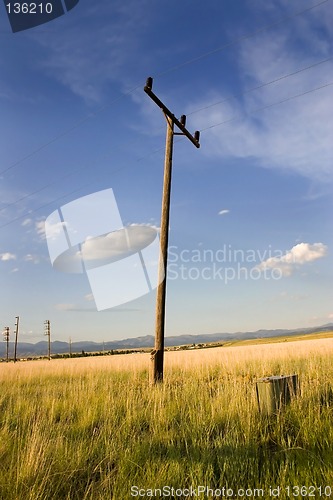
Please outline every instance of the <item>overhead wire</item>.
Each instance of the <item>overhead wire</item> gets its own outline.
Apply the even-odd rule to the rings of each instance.
[[[180,69],[185,66],[195,63],[202,59],[231,47],[236,44],[242,41],[250,38],[266,30],[274,27],[279,25],[288,20],[310,11],[326,3],[331,0],[323,0],[318,3],[305,9],[303,9],[293,14],[286,16],[279,20],[272,23],[266,25],[250,33],[251,34],[244,35],[218,48],[212,50],[195,58],[189,60],[181,64],[173,66],[173,67],[165,71],[158,74],[157,76],[164,76],[172,72]]]
[[[266,30],[279,25],[286,21],[312,10],[332,0],[321,0],[321,1],[310,7],[284,17],[277,21],[268,24],[246,35],[244,35],[222,46],[207,52],[199,56],[172,67],[167,70],[160,72],[155,75],[155,78],[159,78],[184,67],[195,63],[209,56],[222,51],[228,48],[254,36]],[[141,88],[142,83],[140,83],[116,98],[106,105],[101,107],[96,111],[90,113],[75,123],[70,127],[37,148],[28,154],[7,167],[4,170],[0,171],[0,175],[4,174],[22,163],[44,149],[67,135],[79,127],[84,123],[107,109],[120,100],[130,95],[139,88]]]
[[[317,91],[328,87],[333,85],[333,82],[329,82],[325,84],[293,96],[288,97],[274,103],[269,104],[255,109],[250,111],[247,115],[250,115],[259,111],[262,111],[281,104],[303,96]],[[213,124],[202,129],[199,131],[201,132],[232,122],[243,118],[245,115],[237,115],[239,116],[232,117],[219,123]]]
[[[229,101],[237,97],[241,97],[253,91],[261,89],[270,85],[276,83],[285,79],[313,68],[332,60],[333,56],[328,58],[320,61],[282,76],[278,77],[274,79],[251,88],[241,92],[233,94],[221,100],[207,105],[187,113],[187,116],[190,116],[199,112],[221,104],[225,102]]]
[[[64,199],[67,197],[80,191],[84,188],[90,186],[100,180],[100,178],[95,178],[92,182],[90,181],[81,185],[77,188],[58,197],[45,204],[39,206],[34,209],[30,209],[27,211],[4,223],[4,224],[0,225],[0,229],[9,225],[15,222],[31,215],[46,207],[51,205],[54,203]],[[140,162],[153,155],[165,149],[162,147],[150,152],[142,157],[137,158],[135,161]],[[130,168],[134,168],[134,165],[125,165],[115,169],[111,172],[113,175],[125,169]],[[177,139],[173,142],[178,142],[182,139]]]
[[[241,37],[223,46],[208,52],[181,64],[173,67],[166,71],[157,74],[156,77],[160,77],[177,70],[184,66],[194,63],[208,56],[219,52],[231,46],[274,26],[278,25],[285,21],[309,11],[331,0],[324,0],[316,4],[291,15],[287,16],[280,20],[269,24],[247,35]],[[13,168],[51,144],[57,141],[77,128],[82,124],[103,111],[121,99],[129,95],[142,86],[137,85],[98,110],[84,117],[70,128],[55,137],[12,165],[8,167],[0,173],[2,174]],[[240,93],[198,109],[192,111],[187,115],[190,115],[220,104],[226,101],[272,84],[327,62],[333,58],[331,57],[306,67],[264,83]],[[5,205],[0,210],[1,211],[42,191],[58,182],[64,178],[91,167],[91,165],[74,170],[62,176],[55,181],[50,183],[35,191],[26,195],[15,201]],[[332,85],[332,82],[324,85],[268,105],[252,110],[250,114],[266,109]],[[35,212],[80,190],[83,186],[62,196],[53,200],[50,202],[15,218],[0,226],[1,229],[13,222],[23,218],[30,214]],[[242,115],[240,115],[201,129],[202,132],[242,118]],[[136,160],[140,161],[164,149],[164,147],[161,147]],[[112,173],[115,173],[128,167],[124,165]]]
[[[136,139],[132,141],[127,141],[124,143],[113,147],[111,151],[97,158],[92,162],[82,167],[77,168],[63,175],[39,188],[34,191],[29,193],[14,201],[4,204],[0,209],[0,213],[10,207],[43,191],[46,189],[55,185],[67,178],[78,173],[91,168],[98,162],[105,160],[111,157],[115,150],[119,149],[125,146],[129,147],[128,146],[137,142]]]
[[[82,189],[87,186],[91,186],[91,182],[83,184],[78,188],[63,195],[51,201],[25,213],[20,215],[1,225],[0,224],[0,229],[9,225],[12,223],[22,219],[52,204],[65,198],[70,195],[74,194]],[[328,83],[301,93],[261,107],[250,111],[248,115],[258,112],[303,96],[317,91],[328,87],[333,85],[333,82],[328,82]],[[203,132],[228,123],[244,118],[244,115],[239,115],[215,124],[206,127],[201,129],[200,132]],[[136,161],[140,161],[161,151],[165,148],[161,147],[152,152],[149,153],[143,157],[138,158]],[[124,169],[129,167],[125,166],[119,168],[112,172],[113,174]],[[182,140],[177,138],[176,142],[180,142]]]
[[[107,105],[100,108],[99,111],[87,115],[81,119],[72,126],[61,133],[57,135],[28,154],[7,167],[4,170],[0,171],[0,175],[2,175],[25,161],[52,144],[56,142],[70,133],[79,127],[90,119],[94,116],[96,116],[107,108],[111,106],[116,102],[120,100],[129,95],[142,86],[139,85],[124,93],[120,96],[114,99]]]
[[[331,57],[325,59],[276,78],[267,82],[265,82],[259,85],[238,93],[233,94],[224,99],[194,110],[187,113],[188,116],[221,104],[237,97],[240,97],[254,91],[268,86],[313,68],[330,61],[333,58]],[[56,184],[66,178],[70,177],[76,173],[81,172],[90,168],[98,161],[104,160],[110,156],[116,150],[122,147],[134,144],[136,140],[128,142],[127,141],[114,147],[111,152],[97,159],[93,162],[83,167],[80,167],[64,175],[52,182],[47,184],[28,194],[12,202],[7,203],[0,208],[0,213],[11,206],[39,193],[51,186]],[[154,154],[164,148],[160,148],[142,157],[144,159]],[[161,126],[158,130],[163,129]],[[233,121],[236,118],[232,118]],[[137,161],[141,161],[141,157],[140,159]],[[124,165],[123,169],[126,169]]]
[[[46,207],[66,198],[66,197],[76,193],[80,191],[84,188],[90,186],[98,180],[100,180],[95,178],[93,182],[90,181],[81,185],[73,190],[62,195],[61,196],[51,200],[51,201],[37,207],[35,209],[31,209],[0,225],[0,229],[1,229],[15,222],[31,215]],[[113,175],[120,171],[127,167],[120,167],[112,171]],[[140,161],[142,160],[137,160]]]

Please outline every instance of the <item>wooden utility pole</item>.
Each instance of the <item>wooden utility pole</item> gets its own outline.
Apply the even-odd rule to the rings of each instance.
[[[51,360],[51,343],[50,338],[51,334],[50,329],[50,320],[46,320],[45,322],[44,320],[44,333],[47,337],[48,335],[48,359]]]
[[[9,360],[9,346],[10,328],[8,327],[4,327],[3,336],[4,336],[4,340],[6,343],[6,362],[10,361]]]
[[[144,90],[149,96],[160,108],[165,116],[167,122],[166,143],[162,203],[160,239],[160,248],[158,276],[158,283],[156,302],[156,319],[155,342],[155,347],[151,354],[151,359],[152,363],[151,370],[151,383],[163,382],[164,346],[165,312],[167,268],[169,225],[171,185],[172,170],[173,142],[174,135],[184,135],[198,148],[200,147],[199,140],[200,134],[198,130],[192,136],[185,127],[187,117],[183,114],[179,121],[173,114],[152,91],[153,78],[148,77]],[[174,125],[181,131],[179,132],[174,132]]]
[[[16,317],[15,328],[15,339],[14,356],[14,364],[17,360],[17,345],[18,341],[19,325],[19,316]]]

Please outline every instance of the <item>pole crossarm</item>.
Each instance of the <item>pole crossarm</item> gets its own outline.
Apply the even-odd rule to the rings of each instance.
[[[153,92],[152,87],[153,80],[150,76],[147,80],[144,90],[149,96],[162,110],[164,114],[168,116],[177,127],[181,130],[182,134],[173,133],[176,135],[184,135],[198,148],[200,148],[199,138],[200,134],[199,131],[196,131],[193,136],[186,128],[165,105]]]

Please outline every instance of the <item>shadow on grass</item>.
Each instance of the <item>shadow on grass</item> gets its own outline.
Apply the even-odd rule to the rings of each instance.
[[[314,446],[301,446],[297,441],[299,434],[299,427],[288,414],[279,418],[275,416],[268,418],[258,419],[258,428],[251,438],[250,443],[233,445],[227,435],[221,435],[221,430],[217,427],[202,439],[193,439],[177,437],[170,440],[167,436],[163,438],[144,439],[133,448],[133,453],[131,457],[133,467],[129,475],[135,474],[135,465],[143,471],[155,464],[156,470],[166,471],[165,476],[161,475],[155,487],[161,487],[170,476],[172,485],[172,469],[182,470],[182,476],[188,478],[188,483],[183,487],[193,484],[194,471],[196,471],[196,479],[215,488],[225,484],[234,489],[238,487],[268,487],[272,485],[317,484],[329,484],[328,480],[332,479],[333,453],[329,449],[321,450]],[[149,480],[143,473],[142,478],[143,483]],[[281,439],[281,426],[284,434]]]

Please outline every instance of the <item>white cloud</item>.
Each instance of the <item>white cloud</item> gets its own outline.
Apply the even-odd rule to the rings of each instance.
[[[9,272],[14,273],[15,273],[19,271],[19,268],[14,268]]]
[[[84,261],[92,266],[97,264],[101,265],[102,261],[109,262],[119,259],[136,252],[148,246],[156,237],[156,229],[150,226],[140,225],[130,225],[123,230],[112,232],[106,235],[99,237],[86,240],[82,245],[81,250]]]
[[[28,218],[24,219],[21,225],[24,227],[29,226],[32,224],[32,220],[31,218]]]
[[[84,298],[85,298],[85,300],[89,301],[93,301],[94,299],[93,294],[89,293],[91,294],[86,294]]]
[[[28,254],[24,256],[24,261],[29,262],[34,262],[32,263],[37,264],[41,261],[40,260],[39,256],[31,254]]]
[[[47,238],[51,240],[53,240],[57,239],[57,237],[63,233],[63,228],[67,226],[67,223],[65,222],[50,223],[48,220],[40,220],[35,223],[35,227],[37,234],[42,238],[40,239],[45,239],[47,233]]]
[[[95,267],[105,265],[126,257],[143,249],[152,243],[157,236],[158,229],[150,225],[132,224],[121,230],[115,231],[102,236],[90,238],[86,239],[80,246],[74,246],[69,251],[62,254],[55,260],[53,264],[56,269],[66,272],[82,272],[82,262],[84,262],[85,269],[91,269]]]
[[[229,213],[231,211],[228,209],[224,209],[218,212],[220,213],[217,214],[221,215],[224,215]]]
[[[290,293],[286,291],[284,291],[280,293],[274,300],[285,300],[289,302],[291,301],[295,301],[297,302],[305,300],[309,298],[309,295],[307,294],[297,294]]]
[[[271,257],[257,265],[256,268],[263,271],[267,269],[278,269],[283,276],[290,276],[298,267],[310,262],[317,260],[326,256],[328,248],[322,243],[317,243],[311,244],[302,242],[293,247],[284,255],[280,257]]]
[[[5,252],[0,254],[0,261],[5,261],[16,260],[16,255],[9,252]]]
[[[253,117],[245,115],[241,105],[225,105],[226,110],[211,110],[200,116],[194,126],[203,130],[207,127],[223,122],[230,118],[239,116],[243,118],[203,132],[206,146],[202,153],[212,156],[226,158],[252,159],[264,168],[276,168],[288,171],[293,171],[307,178],[323,181],[333,180],[331,138],[333,134],[333,117],[329,111],[332,87],[307,96],[261,112]],[[261,104],[248,109],[256,109],[266,104]],[[280,97],[275,97],[272,102],[278,102]],[[333,81],[333,73],[331,79]]]
[[[46,235],[45,234],[45,220],[40,220],[42,221],[37,221],[35,224],[35,228],[38,235],[43,239],[45,239]]]
[[[76,308],[75,304],[67,303],[60,303],[55,305],[55,309],[56,309],[60,311],[71,311],[76,310]]]
[[[82,307],[78,305],[71,303],[59,303],[54,305],[54,308],[59,311],[66,312],[77,312],[96,313],[96,310],[97,311],[95,307]],[[137,308],[121,307],[116,307],[111,309],[107,309],[101,312],[108,313],[116,313],[120,312],[120,313],[124,312],[124,313],[140,311],[141,310]]]

